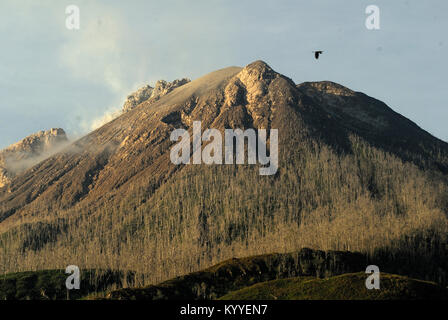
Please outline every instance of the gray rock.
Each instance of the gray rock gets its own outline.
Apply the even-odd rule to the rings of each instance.
[[[146,101],[157,101],[163,96],[169,93],[176,88],[190,82],[192,80],[185,78],[179,79],[169,82],[162,80],[157,81],[154,88],[148,85],[143,86],[133,93],[128,96],[123,106],[122,111],[127,112],[133,109],[140,104]]]

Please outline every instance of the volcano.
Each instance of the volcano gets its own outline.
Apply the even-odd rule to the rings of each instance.
[[[276,72],[263,61],[256,61],[244,67],[230,67],[216,71],[175,88],[158,99],[150,99],[130,108],[120,116],[12,179],[7,188],[0,188],[0,264],[5,272],[64,267],[70,263],[84,267],[133,270],[142,275],[143,283],[152,283],[197,270],[232,257],[291,251],[306,247],[324,250],[359,251],[370,255],[401,257],[396,268],[406,268],[406,261],[420,261],[424,269],[412,268],[436,281],[445,281],[448,270],[445,247],[448,228],[447,209],[448,144],[436,138],[380,101],[330,81],[295,83],[289,78]],[[170,151],[174,143],[169,138],[174,129],[184,129],[192,135],[194,121],[201,121],[203,129],[278,130],[278,171],[273,176],[260,176],[258,165],[240,164],[224,165],[175,165],[170,160]]]

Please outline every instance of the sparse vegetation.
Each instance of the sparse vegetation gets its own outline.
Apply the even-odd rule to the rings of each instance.
[[[392,260],[397,261],[396,267],[416,277],[446,283],[447,262],[446,237],[448,229],[445,211],[447,206],[447,186],[443,177],[435,172],[424,172],[416,166],[370,146],[358,138],[352,138],[354,154],[338,154],[326,145],[302,146],[291,154],[288,162],[283,162],[276,177],[260,177],[256,168],[244,166],[186,167],[176,178],[155,189],[152,183],[145,182],[133,186],[128,195],[117,205],[110,205],[94,210],[84,207],[57,212],[57,218],[30,224],[26,224],[2,234],[0,238],[2,273],[65,267],[69,261],[83,268],[97,268],[117,270],[134,270],[142,276],[135,283],[140,286],[158,283],[170,278],[198,270],[230,258],[274,252],[286,252],[305,247],[327,250],[344,250],[365,252],[374,260],[387,261],[390,270]]]

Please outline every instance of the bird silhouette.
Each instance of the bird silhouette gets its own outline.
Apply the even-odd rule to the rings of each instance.
[[[323,53],[323,51],[313,51],[315,55],[315,59],[319,59],[319,55]]]

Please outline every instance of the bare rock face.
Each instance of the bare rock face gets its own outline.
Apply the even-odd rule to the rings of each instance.
[[[53,154],[68,142],[66,134],[64,130],[59,128],[53,128],[47,131],[41,131],[31,135],[16,143],[0,151],[0,188],[9,184],[12,178]]]
[[[127,112],[133,109],[134,108],[139,104],[149,99],[150,98],[154,88],[148,85],[145,85],[133,93],[128,96],[123,106],[123,112]]]
[[[10,183],[10,178],[8,176],[7,171],[2,167],[2,164],[0,164],[0,188],[5,186],[6,185]]]
[[[236,77],[240,82],[246,88],[247,96],[247,102],[251,104],[255,103],[261,99],[268,91],[268,87],[272,80],[281,76],[275,72],[265,63],[261,61],[256,61],[242,69],[242,70]]]
[[[226,126],[232,126],[236,121],[228,121],[228,117],[225,112],[233,112],[240,106],[244,106],[243,114],[247,112],[246,121],[246,125],[249,123],[255,127],[260,128],[269,128],[273,112],[275,111],[277,105],[285,104],[284,98],[289,96],[292,100],[293,94],[276,94],[278,87],[282,87],[287,88],[296,86],[292,80],[276,72],[268,65],[262,61],[256,61],[243,68],[230,80],[224,90],[224,115],[216,122],[221,122]]]
[[[176,88],[190,82],[192,80],[185,78],[181,79],[177,79],[171,82],[169,82],[162,80],[157,81],[154,88],[148,85],[143,86],[133,93],[128,96],[123,106],[122,111],[127,112],[133,109],[138,105],[144,102],[149,100],[156,101]]]

